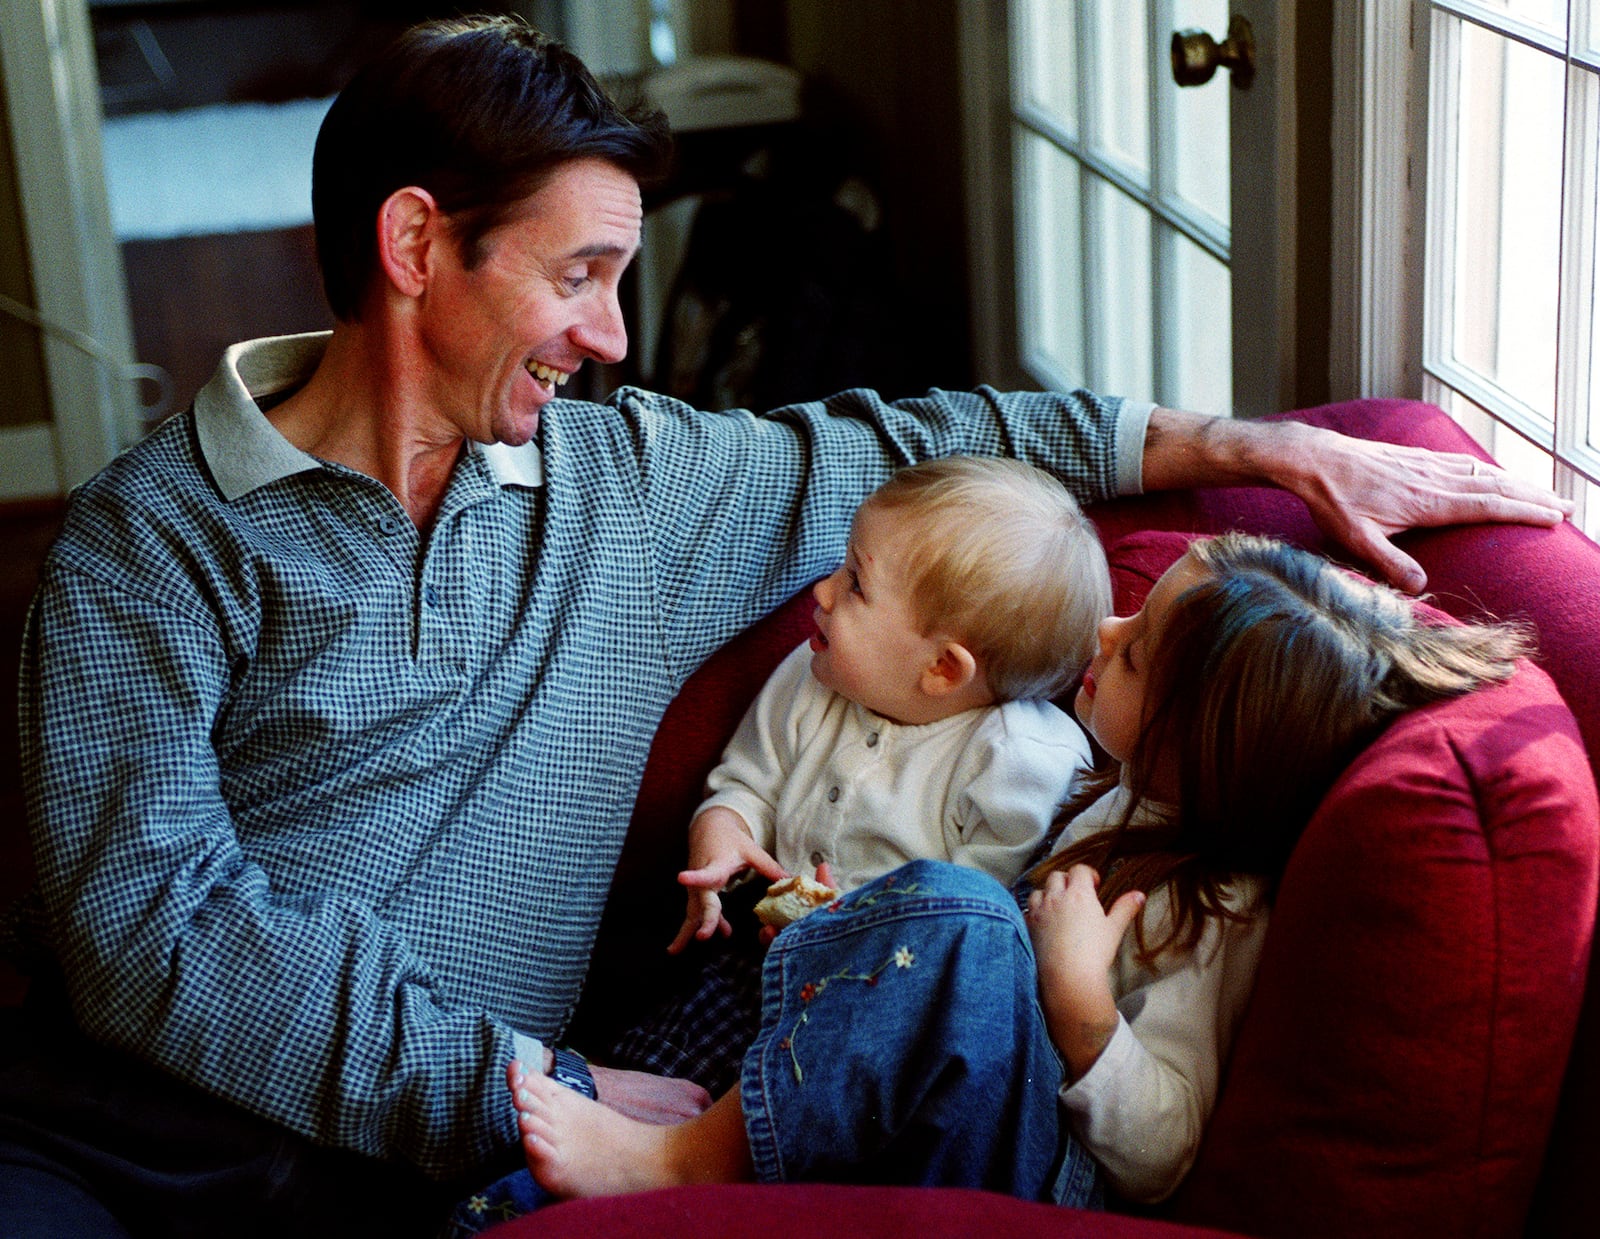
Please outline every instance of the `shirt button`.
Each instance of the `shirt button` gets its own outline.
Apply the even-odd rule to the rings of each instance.
[[[392,536],[398,533],[402,527],[402,522],[399,518],[392,516],[385,516],[377,522],[378,529],[384,536]]]
[[[830,803],[834,803],[839,799],[840,793],[840,788],[836,786],[829,789],[827,796]]]
[[[824,855],[821,851],[812,851],[810,858],[811,864],[815,867],[819,866],[824,863],[826,859]]]
[[[429,585],[424,588],[424,600],[429,607],[438,607],[440,603],[441,597],[440,593],[436,587]]]
[[[879,740],[879,733],[873,732],[867,735],[865,739],[866,746],[870,748],[875,747]]]

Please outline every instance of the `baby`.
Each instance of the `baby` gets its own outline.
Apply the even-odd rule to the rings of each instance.
[[[862,504],[854,520],[843,566],[814,587],[816,633],[781,664],[751,706],[708,783],[709,794],[689,826],[688,913],[670,951],[731,931],[720,893],[743,870],[774,880],[820,868],[829,884],[848,891],[913,859],[941,859],[983,870],[1009,887],[1032,859],[1092,753],[1078,723],[1048,700],[1068,688],[1092,651],[1097,624],[1111,610],[1108,569],[1095,529],[1066,490],[1046,473],[1015,460],[954,456],[902,469]],[[612,1064],[695,1078],[715,1093],[731,1084],[759,1015],[759,952],[730,950],[707,966],[692,994],[675,996],[644,1025],[625,1034],[608,1056]]]

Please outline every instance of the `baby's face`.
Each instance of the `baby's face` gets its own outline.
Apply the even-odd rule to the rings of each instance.
[[[857,513],[844,565],[814,587],[816,632],[811,639],[813,673],[823,685],[895,722],[926,723],[929,704],[920,688],[922,672],[937,657],[943,643],[937,634],[925,634],[912,609],[903,567],[915,533],[901,512],[868,504]]]

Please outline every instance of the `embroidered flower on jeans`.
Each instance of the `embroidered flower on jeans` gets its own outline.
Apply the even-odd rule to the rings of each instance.
[[[489,1207],[489,1201],[484,1195],[474,1195],[468,1203],[468,1207],[472,1212],[480,1214],[485,1212]]]
[[[799,1000],[807,1006],[796,1021],[789,1035],[778,1040],[777,1048],[788,1053],[797,1083],[804,1083],[804,1073],[795,1049],[795,1043],[801,1029],[809,1020],[816,1001],[831,983],[845,981],[861,982],[870,987],[876,987],[882,977],[890,968],[907,969],[913,966],[916,957],[908,945],[900,945],[891,955],[875,968],[866,972],[855,972],[844,970],[830,976],[804,983],[798,991]]]

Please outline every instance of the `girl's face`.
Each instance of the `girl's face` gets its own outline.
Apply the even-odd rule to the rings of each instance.
[[[1206,578],[1206,570],[1188,553],[1171,566],[1152,588],[1142,609],[1130,618],[1110,617],[1102,621],[1098,631],[1098,650],[1085,674],[1074,704],[1076,715],[1104,749],[1119,762],[1128,761],[1148,715],[1146,695],[1151,654],[1156,647],[1176,599]]]

